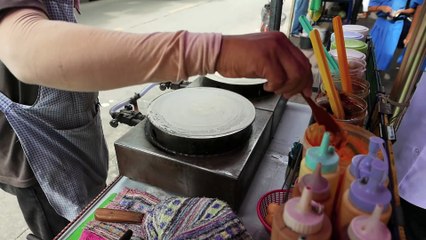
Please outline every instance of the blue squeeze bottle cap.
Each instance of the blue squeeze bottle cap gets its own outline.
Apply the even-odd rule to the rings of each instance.
[[[375,161],[384,162],[376,156],[380,148],[384,156],[385,168],[386,173],[388,170],[388,165],[387,161],[388,161],[386,152],[384,148],[384,140],[378,137],[372,136],[369,140],[369,152],[367,155],[361,154],[354,156],[352,159],[351,165],[349,167],[350,172],[352,176],[353,176],[357,179],[371,176],[370,175],[372,170],[372,163]],[[383,181],[385,181],[388,175],[384,175]]]
[[[387,174],[385,162],[381,161],[373,161],[372,164],[371,173],[369,177],[355,180],[351,185],[349,192],[349,199],[352,204],[357,208],[365,212],[371,213],[374,209],[377,204],[382,205],[385,209],[389,206],[391,199],[392,195],[388,188],[386,188],[382,181],[383,175]]]
[[[305,158],[306,165],[309,169],[313,171],[316,167],[318,163],[321,163],[322,167],[320,172],[324,174],[336,172],[338,167],[339,157],[335,151],[334,147],[330,145],[330,132],[325,132],[322,139],[321,145],[318,147],[312,147],[307,150]]]

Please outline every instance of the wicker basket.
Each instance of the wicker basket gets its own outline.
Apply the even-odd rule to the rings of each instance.
[[[257,214],[259,219],[265,228],[268,232],[271,232],[272,226],[269,225],[265,220],[265,219],[267,212],[267,208],[270,203],[284,204],[285,203],[284,199],[286,194],[288,190],[281,189],[277,189],[266,193],[260,198],[257,204]],[[288,199],[290,199],[292,190],[290,188]]]

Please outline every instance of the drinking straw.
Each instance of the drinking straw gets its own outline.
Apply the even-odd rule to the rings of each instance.
[[[339,68],[337,63],[334,57],[331,56],[331,55],[323,45],[323,47],[326,57],[327,61],[330,69],[333,74],[339,74]],[[309,35],[313,28],[310,23],[306,16],[303,15],[299,17],[299,21],[301,24],[304,31]]]
[[[318,30],[314,29],[309,35],[313,46],[314,54],[317,60],[320,73],[330,103],[331,109],[334,115],[338,119],[344,119],[344,112],[342,104],[338,93],[333,83],[331,76],[330,71],[326,63],[326,59],[325,54],[322,48],[322,44]]]
[[[351,79],[349,75],[349,68],[347,60],[346,50],[345,46],[344,35],[342,25],[342,21],[340,16],[335,16],[332,21],[335,37],[336,48],[337,50],[339,67],[341,79],[342,88],[343,92],[348,93],[352,93],[352,83]]]

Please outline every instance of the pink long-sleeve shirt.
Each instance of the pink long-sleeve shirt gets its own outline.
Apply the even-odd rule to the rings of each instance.
[[[22,0],[18,1],[0,0],[0,90],[14,101],[29,104],[35,100],[37,88],[24,85],[13,77],[31,84],[52,86],[60,88],[88,91],[107,89],[156,81],[180,81],[193,75],[213,73],[220,50],[222,38],[220,34],[212,33],[191,33],[184,31],[165,33],[135,34],[99,29],[68,22],[48,20],[43,2],[38,0]],[[2,113],[0,113],[0,182],[13,185],[17,187],[26,187],[34,183],[33,176],[13,131],[8,124]],[[14,76],[8,73],[5,66],[12,72]]]

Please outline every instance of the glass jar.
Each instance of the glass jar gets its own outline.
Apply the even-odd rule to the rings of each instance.
[[[367,107],[368,107],[367,102],[363,99],[353,94],[339,93],[339,96],[344,110],[345,118],[343,119],[336,119],[337,122],[342,122],[364,127],[367,119],[368,112]],[[332,113],[331,107],[330,105],[329,98],[325,95],[316,98],[316,103],[320,106],[327,110],[331,115]]]
[[[363,78],[365,77],[366,67],[366,62],[362,60],[356,59],[348,59],[349,73],[350,76],[353,77],[359,78]]]
[[[348,56],[347,55],[348,69],[349,75],[352,77],[360,78],[364,78],[366,70],[366,65],[367,65],[365,60]],[[337,62],[338,62],[338,60],[337,56],[333,56]]]
[[[349,64],[349,69],[359,69],[366,68],[366,60],[352,57],[348,56],[347,55],[348,66]]]
[[[357,76],[350,76],[352,84],[352,94],[353,94],[365,100],[366,100],[370,92],[370,83],[362,78],[360,78]],[[340,76],[336,75],[333,75],[332,78],[333,78],[333,82],[336,88],[339,92],[342,92],[342,86]],[[327,94],[324,87],[323,83],[321,81],[320,86],[320,92],[317,97],[321,97]]]

